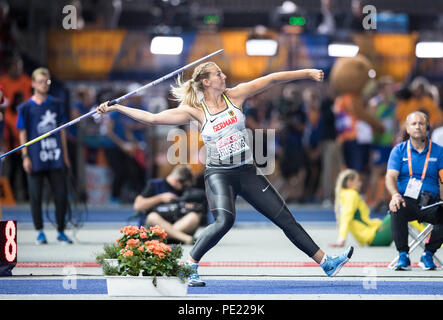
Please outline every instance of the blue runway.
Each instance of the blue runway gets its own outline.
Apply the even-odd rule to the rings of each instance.
[[[443,295],[443,281],[379,281],[373,283],[355,280],[325,280],[321,281],[315,280],[207,280],[207,286],[198,288],[188,287],[188,295],[235,295],[250,294],[257,295],[266,294],[325,295],[344,294],[357,295]],[[7,295],[47,295],[66,295],[86,294],[107,295],[106,279],[78,279],[74,280],[66,279],[0,279],[0,294]]]
[[[96,208],[92,209],[84,216],[85,222],[102,223],[117,222],[135,224],[138,222],[138,218],[134,217],[135,213],[132,207],[123,207]],[[333,209],[314,207],[290,207],[290,209],[296,219],[301,222],[313,221],[318,222],[335,222],[335,216]],[[6,220],[15,220],[19,223],[32,223],[32,218],[29,207],[23,206],[7,207],[3,208],[3,218]],[[271,223],[268,219],[253,209],[244,208],[237,208],[236,217],[236,223],[265,223]],[[386,213],[373,212],[370,217],[377,218],[383,218]],[[208,221],[212,223],[213,219],[211,214],[208,214]],[[53,208],[49,212],[51,218],[54,218]],[[44,222],[48,222],[47,216],[43,217]]]

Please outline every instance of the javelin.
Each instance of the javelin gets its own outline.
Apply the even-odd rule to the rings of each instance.
[[[221,53],[224,49],[220,49],[206,56],[188,64],[183,67],[172,72],[156,80],[138,88],[137,89],[126,94],[109,102],[107,106],[111,106],[119,103],[134,95],[140,91],[156,85],[163,81],[168,79],[201,62],[217,54]],[[62,125],[16,148],[0,156],[0,160],[8,155],[17,151],[25,147],[27,147],[51,135],[72,125],[76,123],[85,118],[89,117],[93,115],[97,112],[95,108],[94,109],[85,114]]]

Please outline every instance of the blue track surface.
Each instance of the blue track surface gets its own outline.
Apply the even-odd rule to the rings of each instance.
[[[85,222],[108,222],[137,223],[138,219],[132,218],[136,212],[126,207],[121,208],[94,208],[89,210],[86,216],[84,216]],[[331,222],[335,221],[335,216],[332,209],[306,208],[301,207],[299,208],[290,208],[295,218],[301,222],[311,221],[320,222]],[[20,223],[32,223],[32,218],[29,207],[18,207],[14,208],[3,208],[3,220],[16,220]],[[242,209],[237,211],[236,222],[270,222],[268,219],[253,209]],[[385,214],[376,213],[372,213],[370,217],[377,218],[382,218]],[[209,213],[208,218],[209,222],[212,222],[212,215]],[[50,211],[50,216],[53,220],[54,216],[52,211]],[[46,216],[43,221],[47,221]]]
[[[324,281],[312,280],[207,280],[207,287],[188,288],[188,294],[194,295],[229,294],[233,295],[250,294],[285,294],[314,295],[326,294],[377,295],[443,295],[443,281],[377,281],[376,286],[372,286],[361,281],[350,281],[342,280],[338,281],[326,280]],[[70,289],[65,288],[73,285],[73,282],[65,282],[68,280],[56,279],[0,279],[0,294],[19,294],[23,295],[38,294],[49,294],[53,295],[58,294],[107,294],[106,279],[77,279],[74,287]]]

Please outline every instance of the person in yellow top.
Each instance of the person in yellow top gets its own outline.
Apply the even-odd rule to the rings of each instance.
[[[383,220],[370,217],[370,209],[359,193],[362,185],[362,181],[358,172],[352,169],[346,169],[339,174],[336,181],[336,187],[335,192],[336,196],[334,209],[338,226],[338,238],[336,242],[329,245],[335,247],[343,247],[345,243],[348,234],[351,233],[355,239],[360,245],[379,246],[390,246],[393,240],[391,229],[390,216],[388,213]],[[423,224],[419,224],[416,220],[409,223],[415,228],[421,231],[426,227]]]

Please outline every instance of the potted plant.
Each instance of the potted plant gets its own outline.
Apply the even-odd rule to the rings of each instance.
[[[157,226],[148,228],[133,226],[127,226],[120,229],[121,236],[116,240],[116,244],[104,246],[105,252],[97,256],[96,261],[103,264],[103,272],[106,277],[109,295],[120,296],[179,296],[186,295],[187,291],[187,284],[186,280],[192,272],[191,268],[185,264],[179,262],[184,250],[180,245],[171,246],[167,244],[165,240],[167,235],[164,230]],[[115,259],[116,256],[116,263],[110,263],[105,259]]]
[[[105,269],[109,266],[105,266],[106,263],[110,266],[116,267],[118,263],[118,258],[119,252],[121,249],[118,244],[112,243],[114,244],[105,244],[103,248],[103,252],[97,255],[96,256],[96,263],[103,266],[104,270]]]

